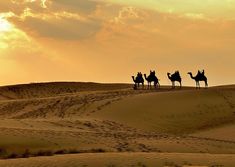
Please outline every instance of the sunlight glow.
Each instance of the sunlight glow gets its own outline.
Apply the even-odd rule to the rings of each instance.
[[[3,32],[10,31],[12,27],[10,23],[6,20],[0,17],[0,32]]]

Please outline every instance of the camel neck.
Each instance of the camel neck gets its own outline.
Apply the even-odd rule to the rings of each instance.
[[[195,77],[190,73],[191,78],[193,79],[197,78]]]
[[[168,73],[167,75],[170,80],[171,80],[171,75]]]
[[[145,79],[147,80],[148,79],[145,73],[144,75]]]
[[[132,76],[133,81],[136,82],[136,80],[134,76]]]

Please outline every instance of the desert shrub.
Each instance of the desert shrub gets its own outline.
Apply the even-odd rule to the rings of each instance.
[[[68,154],[70,152],[68,150],[64,149],[60,150],[58,150],[53,153],[55,154]]]
[[[49,150],[41,150],[35,154],[37,155],[35,156],[50,156],[54,155],[53,151]]]
[[[26,149],[24,153],[22,154],[22,158],[27,158],[31,156],[31,154],[29,150],[30,149]]]
[[[100,153],[107,152],[105,150],[101,148],[96,148],[98,149],[91,149],[90,152],[95,153]]]
[[[101,148],[97,148],[85,150],[71,149],[62,149],[54,151],[52,150],[41,150],[34,152],[30,152],[30,150],[29,149],[25,149],[25,151],[21,153],[6,153],[8,152],[4,149],[1,149],[0,147],[0,158],[2,157],[4,159],[21,158],[25,158],[39,156],[52,156],[58,154],[71,154],[88,153],[102,153],[107,151]]]
[[[19,158],[19,155],[16,153],[12,153],[6,156],[7,159],[12,159]]]
[[[223,167],[223,165],[215,164],[210,167]]]
[[[69,155],[70,154],[73,154],[82,153],[82,152],[76,149],[72,149],[68,150]]]
[[[0,148],[0,154],[1,156],[6,154],[6,150],[4,148]]]
[[[146,165],[141,162],[138,162],[137,166],[140,167],[148,167]]]

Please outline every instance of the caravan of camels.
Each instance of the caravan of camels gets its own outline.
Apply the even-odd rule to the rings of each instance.
[[[133,87],[135,90],[138,89],[141,84],[143,89],[144,87],[144,79],[147,81],[147,89],[151,89],[151,83],[153,82],[154,89],[155,88],[160,88],[160,85],[159,80],[156,75],[156,72],[150,70],[150,74],[147,76],[148,75],[144,74],[144,78],[143,78],[143,74],[140,72],[138,72],[136,77],[134,76],[132,76],[132,78],[134,82],[134,87]],[[205,71],[203,69],[202,71],[198,70],[198,72],[196,76],[193,76],[191,72],[188,72],[188,73],[193,80],[195,80],[196,84],[196,88],[199,88],[200,90],[200,81],[204,81],[205,83],[205,87],[208,87],[207,78],[205,75]],[[167,73],[168,78],[172,83],[172,88],[175,88],[175,82],[179,82],[180,88],[182,87],[182,79],[179,71],[175,71],[175,73],[171,74],[172,73]]]

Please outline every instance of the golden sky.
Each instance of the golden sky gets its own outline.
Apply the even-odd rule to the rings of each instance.
[[[53,81],[83,81],[106,82],[132,82],[131,78],[138,70],[148,74],[150,69],[155,69],[162,84],[170,84],[165,73],[180,70],[185,85],[193,85],[194,83],[186,73],[190,71],[196,73],[198,69],[205,69],[210,85],[231,84],[235,83],[235,12],[235,0],[130,0],[1,0],[0,5],[0,81],[0,85],[23,83]]]

